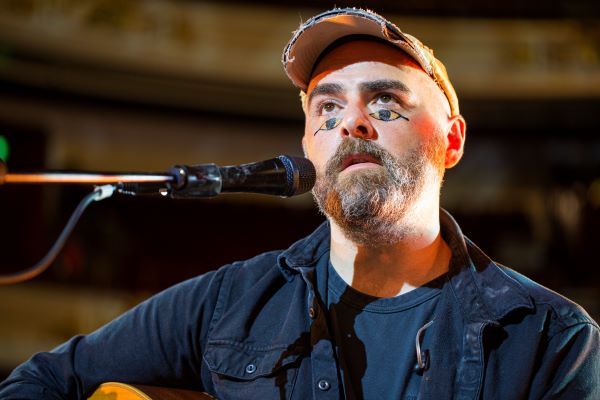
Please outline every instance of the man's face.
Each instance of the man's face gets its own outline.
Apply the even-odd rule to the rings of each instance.
[[[449,122],[449,106],[443,94],[429,76],[411,59],[398,49],[374,41],[352,41],[335,48],[321,60],[312,76],[307,92],[306,122],[303,146],[307,156],[314,163],[317,170],[317,183],[314,190],[315,197],[321,209],[339,225],[354,241],[363,242],[381,235],[391,241],[400,239],[390,233],[398,228],[413,207],[429,196],[438,196],[444,169],[446,142],[444,133]]]

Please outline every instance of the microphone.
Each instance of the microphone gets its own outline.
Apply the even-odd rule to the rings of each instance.
[[[203,164],[188,166],[175,166],[169,171],[173,178],[165,195],[174,198],[190,198],[215,196],[223,192],[238,192],[267,194],[288,197],[305,193],[311,190],[316,180],[316,173],[313,165],[307,158],[281,155],[273,159],[233,166],[218,167],[214,164]]]

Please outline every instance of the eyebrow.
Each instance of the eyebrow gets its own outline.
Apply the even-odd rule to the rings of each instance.
[[[360,86],[361,91],[372,92],[382,91],[389,90],[398,90],[407,94],[411,94],[411,90],[403,83],[399,81],[395,80],[389,80],[381,79],[383,80],[378,80],[361,83]]]
[[[364,92],[373,92],[389,90],[398,90],[407,94],[412,94],[411,90],[403,83],[397,80],[390,80],[383,79],[360,83],[360,90]],[[343,89],[342,85],[335,83],[325,83],[316,86],[311,92],[308,97],[309,105],[313,98],[319,95],[338,95],[342,93]]]
[[[316,96],[321,95],[338,95],[343,92],[343,88],[340,84],[334,83],[325,83],[316,86],[311,92],[308,97],[308,103],[310,103],[312,99]]]

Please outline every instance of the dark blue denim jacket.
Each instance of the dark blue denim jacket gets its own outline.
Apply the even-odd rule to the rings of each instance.
[[[284,251],[266,253],[244,262],[238,262],[182,283],[155,296],[94,333],[76,337],[49,353],[40,353],[16,369],[0,387],[0,399],[37,399],[84,398],[102,381],[119,381],[202,390],[224,399],[337,399],[341,397],[339,370],[328,330],[326,312],[314,286],[316,260],[329,249],[329,226],[325,223],[312,234]],[[428,354],[426,369],[414,371],[422,374],[419,399],[532,399],[549,398],[600,399],[600,336],[598,326],[579,306],[507,268],[494,263],[463,235],[454,220],[442,210],[441,217],[443,235],[453,252],[453,265],[441,295],[437,317],[420,337],[422,354]],[[395,332],[385,332],[387,338]]]

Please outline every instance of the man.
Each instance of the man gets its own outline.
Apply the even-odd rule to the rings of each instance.
[[[224,399],[273,398],[300,399],[411,398],[440,399],[600,398],[600,337],[598,325],[577,305],[487,258],[461,231],[449,214],[439,208],[439,191],[445,169],[458,164],[463,152],[466,125],[459,113],[457,97],[441,63],[421,43],[375,13],[356,9],[336,9],[312,18],[300,27],[286,48],[283,60],[287,74],[301,91],[306,120],[303,149],[318,171],[313,195],[329,221],[287,250],[263,254],[244,262],[237,262],[164,291],[96,332],[77,337],[49,353],[38,354],[17,369],[0,388],[0,398],[85,398],[100,382],[113,380],[202,390]]]

